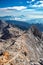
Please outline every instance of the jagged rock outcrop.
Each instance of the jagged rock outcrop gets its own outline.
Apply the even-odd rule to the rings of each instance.
[[[3,32],[3,36],[2,34],[1,39],[5,40],[11,38],[12,37],[12,33],[11,35],[7,29],[6,28]]]
[[[0,20],[0,33],[1,31],[0,35],[0,39],[6,40],[13,37],[17,38],[18,37],[22,34],[22,30],[18,29],[19,28],[14,28],[14,26],[5,22],[5,21]]]
[[[42,31],[41,33],[35,25],[34,25],[30,27],[32,28],[30,29],[34,36],[41,38],[42,34]]]
[[[0,20],[0,32],[2,32],[3,28],[4,28],[9,25],[5,22],[6,21]]]
[[[2,33],[0,40],[0,65],[43,65],[43,41],[41,35],[42,37],[42,33],[34,26],[30,26],[32,27],[30,29],[26,31],[27,30],[24,31],[16,27],[13,27],[12,24],[9,28],[10,23],[7,27],[5,25],[4,29],[2,29],[3,32]],[[4,24],[3,23],[3,25],[4,25]],[[0,31],[1,31],[2,30],[0,30]],[[1,34],[1,33],[0,32],[0,34]],[[2,40],[2,41],[1,42],[1,40]]]

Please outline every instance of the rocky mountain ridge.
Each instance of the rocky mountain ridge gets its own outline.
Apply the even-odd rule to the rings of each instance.
[[[12,25],[5,22],[4,24],[3,21],[0,20],[1,22],[2,25],[3,23],[3,28],[1,24],[0,28],[1,27],[0,33],[1,31],[0,36],[0,65],[43,65],[43,33],[39,31],[37,27],[33,26],[30,26],[32,27],[28,30],[24,30],[24,31],[14,26],[14,28]]]

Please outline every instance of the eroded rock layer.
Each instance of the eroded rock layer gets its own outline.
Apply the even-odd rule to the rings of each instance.
[[[35,26],[30,26],[32,27],[28,30],[26,31],[25,29],[24,31],[16,27],[13,27],[12,25],[5,22],[3,23],[4,22],[0,20],[1,21],[1,25],[4,25],[2,26],[4,27],[0,26],[1,29],[0,30],[1,34],[0,32],[0,65],[43,65],[43,38],[42,40],[43,36],[43,33],[38,30]]]

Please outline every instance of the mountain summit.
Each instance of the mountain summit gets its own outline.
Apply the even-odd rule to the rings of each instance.
[[[1,32],[0,35],[1,35],[0,38],[0,65],[3,65],[1,64],[6,65],[15,65],[13,64],[18,65],[43,65],[43,38],[42,40],[43,36],[42,37],[43,33],[39,31],[37,27],[33,25],[34,26],[31,26],[29,30],[23,30],[17,27],[5,22],[3,23],[4,22],[0,20],[0,25],[1,23],[0,29],[1,27],[0,32]],[[2,26],[3,24],[3,28]],[[2,32],[1,30],[2,28]]]

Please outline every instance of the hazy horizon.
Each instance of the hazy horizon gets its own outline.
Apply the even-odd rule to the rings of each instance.
[[[16,0],[11,1],[13,0],[0,0],[0,17],[12,16],[10,17],[11,21],[13,18],[13,20],[22,21],[27,21],[33,19],[38,19],[42,18],[43,20],[43,1],[41,0],[18,0],[20,1]],[[41,22],[42,24],[43,22],[43,21]],[[38,22],[39,22],[39,21],[38,20]]]

